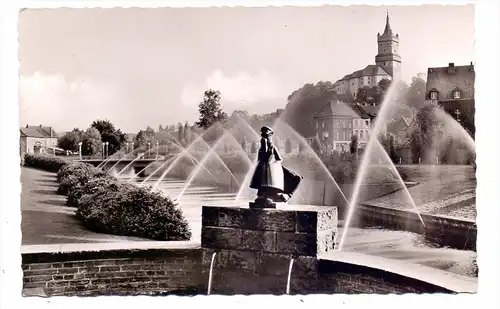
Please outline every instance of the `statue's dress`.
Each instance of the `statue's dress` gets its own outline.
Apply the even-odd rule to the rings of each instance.
[[[263,138],[261,140],[261,144],[258,155],[258,162],[249,187],[257,190],[270,189],[278,193],[282,193],[284,190],[284,173],[282,165],[282,158],[275,147],[270,140]]]

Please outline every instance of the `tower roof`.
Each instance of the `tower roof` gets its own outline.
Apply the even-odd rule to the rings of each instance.
[[[391,35],[392,37],[392,30],[390,26],[389,16],[388,11],[386,17],[386,22],[385,29],[383,35],[383,36],[387,36]]]
[[[384,31],[382,35],[381,36],[379,32],[379,37],[387,38],[391,38],[398,37],[398,34],[394,34],[391,27],[390,22],[390,20],[389,15],[387,10],[386,17],[386,23]]]

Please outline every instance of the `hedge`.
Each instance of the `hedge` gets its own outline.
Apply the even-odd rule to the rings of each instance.
[[[90,165],[78,162],[73,162],[60,168],[57,177],[59,184],[58,193],[67,195],[67,205],[77,207],[76,215],[85,227],[97,232],[126,236],[133,236],[147,238],[155,240],[189,240],[191,236],[191,231],[180,209],[178,209],[171,199],[162,195],[158,192],[152,192],[150,188],[145,188],[119,182],[116,178],[97,168]]]
[[[94,187],[93,193],[83,194],[78,203],[77,216],[87,228],[100,232],[120,235],[141,237],[156,240],[177,241],[191,239],[191,231],[181,211],[171,199],[158,192],[154,192],[147,188],[126,184],[121,184],[114,187]]]
[[[50,172],[54,172],[57,173],[62,168],[68,164],[68,162],[60,158],[52,156],[45,155],[31,154],[25,154],[24,159],[24,166],[29,167],[35,168],[43,170]]]

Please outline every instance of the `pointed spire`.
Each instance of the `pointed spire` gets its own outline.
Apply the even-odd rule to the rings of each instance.
[[[386,12],[386,24],[385,29],[383,35],[383,36],[392,35],[392,30],[390,26],[388,10]]]

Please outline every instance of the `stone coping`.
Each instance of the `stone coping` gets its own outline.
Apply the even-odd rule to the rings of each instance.
[[[128,241],[124,242],[116,242],[94,243],[74,243],[62,244],[40,245],[21,245],[21,254],[52,253],[52,254],[61,253],[91,252],[125,250],[132,250],[165,249],[169,250],[180,249],[197,249],[201,248],[201,244],[199,242],[189,241]]]
[[[294,211],[315,212],[324,211],[329,208],[337,208],[336,206],[332,206],[302,205],[282,203],[276,203],[276,208],[252,208],[255,209],[270,211]],[[226,208],[233,208],[248,209],[250,208],[248,203],[239,205],[237,204],[216,204],[212,205],[208,204],[204,204],[202,207]]]
[[[320,256],[318,259],[334,261],[377,269],[429,283],[457,293],[477,293],[478,282],[477,278],[456,274],[442,270],[418,264],[410,263],[403,261],[390,259],[364,254],[352,252],[346,252],[336,251]]]
[[[433,218],[437,220],[441,219],[453,221],[458,222],[468,223],[472,224],[476,224],[476,221],[471,219],[454,217],[443,215],[437,215],[424,213],[420,213],[421,218],[422,217]],[[403,213],[409,213],[418,214],[415,211],[395,208],[387,207],[376,205],[372,205],[365,202],[366,203],[360,203],[361,206],[373,208],[377,208],[389,211],[393,211]]]

